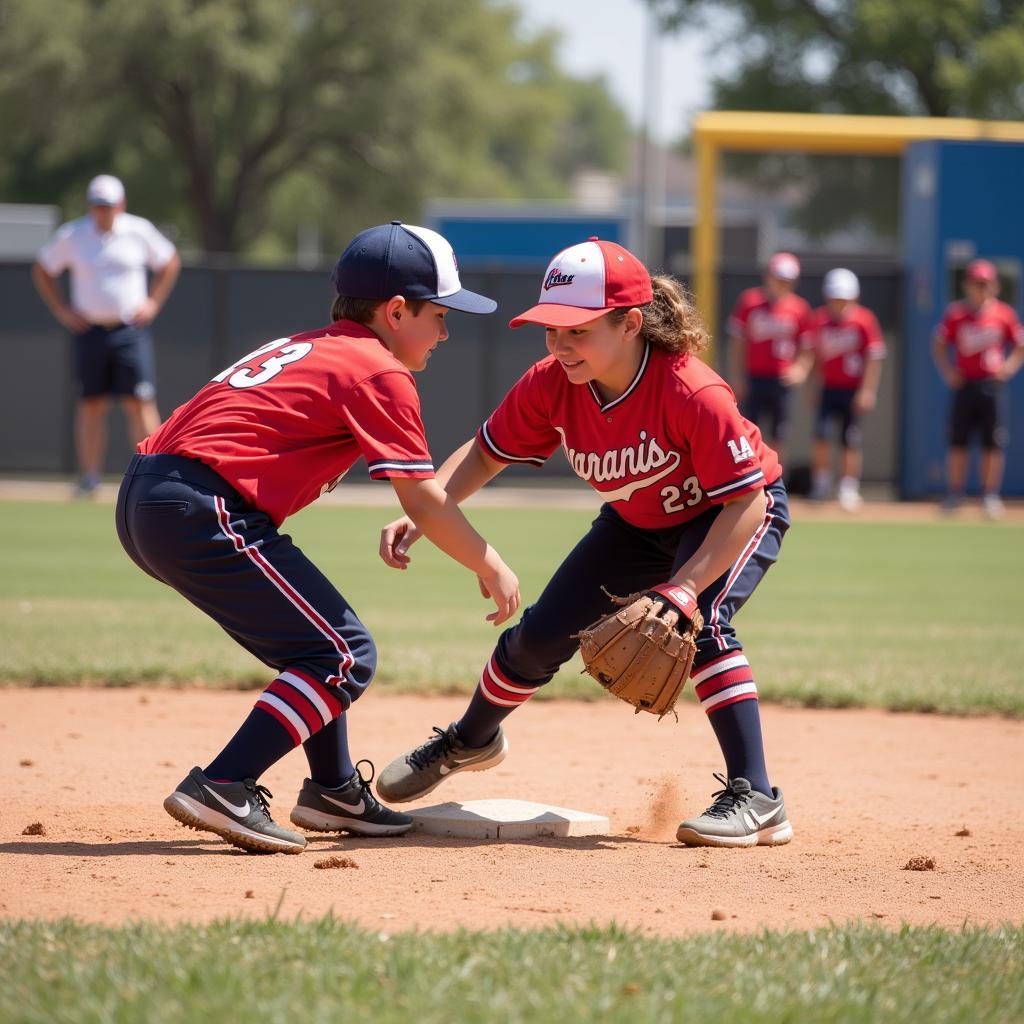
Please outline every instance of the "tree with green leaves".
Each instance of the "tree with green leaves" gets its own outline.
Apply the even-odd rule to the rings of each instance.
[[[290,251],[296,223],[316,224],[332,248],[372,220],[419,217],[425,200],[434,195],[559,198],[566,196],[572,170],[581,164],[620,170],[627,150],[627,122],[601,82],[572,80],[557,68],[553,34],[524,38],[515,6],[490,0],[347,0],[63,0],[0,0],[0,120],[5,126],[5,150],[0,156],[0,185],[7,200],[78,203],[84,183],[97,170],[112,171],[127,181],[131,204],[154,219],[179,223],[186,241],[208,253],[244,251],[270,256]]]
[[[777,110],[887,115],[953,116],[992,119],[1024,118],[1024,5],[1017,0],[902,0],[898,4],[888,0],[648,0],[670,30],[698,20],[729,27],[720,40],[724,71],[714,80],[714,105],[720,109]]]
[[[722,69],[711,84],[715,109],[1006,119],[1024,119],[1024,3],[1015,0],[811,0],[648,0],[669,31],[700,24],[709,32]],[[731,156],[729,166],[767,188],[801,180],[815,183],[793,220],[814,235],[860,219],[884,235],[895,236],[898,213],[898,173],[895,161],[779,154],[759,159]]]

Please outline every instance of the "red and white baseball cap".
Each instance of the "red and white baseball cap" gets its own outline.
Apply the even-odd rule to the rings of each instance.
[[[997,269],[993,263],[985,259],[974,259],[967,267],[965,271],[965,278],[969,280],[987,283],[995,282],[999,279]]]
[[[559,253],[550,263],[545,274],[538,303],[510,321],[509,327],[515,328],[530,323],[553,327],[575,327],[593,321],[612,309],[637,307],[652,301],[653,293],[650,276],[644,265],[626,249],[615,243],[598,239],[594,236]]]
[[[783,281],[794,282],[799,279],[801,271],[800,263],[796,256],[787,252],[777,252],[769,260],[767,270],[768,274]]]

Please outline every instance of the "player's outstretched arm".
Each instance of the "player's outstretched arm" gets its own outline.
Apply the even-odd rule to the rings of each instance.
[[[465,518],[453,496],[442,489],[436,479],[392,478],[391,482],[406,514],[424,535],[443,551],[477,575],[483,592],[495,602],[496,610],[485,617],[497,626],[510,618],[520,607],[519,580],[497,553],[477,532]]]
[[[699,547],[671,578],[671,582],[689,591],[696,597],[734,564],[764,519],[767,503],[764,491],[758,490],[740,496],[724,505]]]
[[[938,371],[948,387],[955,390],[962,382],[960,375],[950,364],[945,345],[941,338],[935,337],[932,343],[932,357]]]
[[[1005,362],[999,375],[1001,380],[1007,381],[1013,378],[1019,371],[1024,363],[1024,346],[1017,346],[1013,350]]]
[[[486,455],[473,438],[450,455],[437,472],[436,481],[455,501],[460,503],[473,494],[498,474],[505,466]],[[381,558],[390,567],[404,569],[410,562],[408,550],[422,534],[411,517],[404,516],[384,526],[381,533],[379,552]]]

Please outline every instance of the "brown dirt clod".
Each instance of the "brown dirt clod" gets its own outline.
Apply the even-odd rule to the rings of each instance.
[[[321,869],[351,868],[358,869],[359,865],[355,860],[349,857],[333,855],[321,859],[314,862],[314,868]]]
[[[41,836],[47,834],[44,825],[40,822],[34,822],[25,827],[22,832],[22,835],[37,836]]]
[[[932,857],[926,856],[916,856],[910,858],[904,866],[903,870],[920,871],[930,871],[935,869],[936,865],[935,861]]]

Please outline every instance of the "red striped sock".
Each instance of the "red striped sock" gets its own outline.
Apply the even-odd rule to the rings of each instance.
[[[709,714],[718,709],[743,700],[757,700],[757,690],[749,663],[742,651],[731,651],[716,658],[702,666],[692,674],[696,694],[705,712]]]

